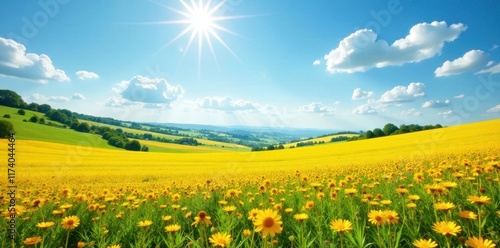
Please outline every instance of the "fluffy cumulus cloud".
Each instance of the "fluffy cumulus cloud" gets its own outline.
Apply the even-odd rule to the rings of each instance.
[[[494,108],[493,106],[492,108],[487,110],[487,112],[492,113],[500,113],[500,103],[498,106],[497,104]]]
[[[82,70],[76,72],[77,77],[81,80],[91,79],[95,79],[99,78],[99,75],[93,72]]]
[[[484,66],[487,62],[488,56],[483,51],[479,50],[471,50],[463,55],[463,56],[452,61],[445,61],[442,66],[437,68],[434,72],[436,77],[441,77],[453,75],[460,74],[466,71],[476,68],[480,66]]]
[[[85,98],[82,94],[78,93],[74,93],[72,96],[72,99],[77,100],[84,100]]]
[[[489,68],[478,71],[476,74],[485,74],[483,73],[495,74],[500,73],[500,63],[496,64],[496,65]]]
[[[376,109],[375,109],[368,104],[364,104],[357,107],[351,111],[354,114],[363,115],[376,114],[378,114],[377,113]]]
[[[107,99],[107,100],[104,104],[104,106],[110,107],[114,107],[118,108],[128,106],[135,106],[139,104],[136,102],[130,101],[121,97],[111,97]]]
[[[118,84],[119,88],[115,88],[114,91],[120,94],[123,99],[134,102],[157,104],[169,104],[181,97],[184,92],[183,88],[179,85],[172,85],[168,83],[165,79],[161,78],[149,78],[141,76],[135,76],[129,81],[123,81]]]
[[[374,96],[374,92],[372,91],[364,91],[360,88],[356,88],[353,92],[352,97],[352,99],[356,100],[359,99],[365,99],[370,98]]]
[[[390,90],[385,92],[381,97],[380,100],[381,103],[398,103],[409,102],[413,101],[417,98],[425,96],[425,84],[418,82],[411,82],[408,87],[404,86],[397,86]]]
[[[299,111],[301,112],[308,113],[313,113],[328,114],[332,114],[335,112],[335,108],[328,106],[318,102],[312,102],[312,103],[299,107]]]
[[[419,23],[412,27],[406,37],[395,41],[391,44],[384,40],[378,40],[377,34],[373,30],[367,29],[358,30],[340,41],[339,45],[324,57],[326,64],[326,69],[332,73],[350,73],[366,71],[370,69],[403,64],[417,62],[430,58],[441,52],[445,42],[450,42],[455,40],[467,27],[461,23],[448,25],[443,21],[439,22],[435,21],[431,23]]]
[[[70,101],[70,98],[63,96],[45,96],[41,94],[37,93],[33,93],[28,99],[35,102],[48,102],[46,101],[53,102],[66,102]]]
[[[224,97],[205,97],[197,101],[197,106],[202,108],[209,109],[225,111],[229,112],[234,111],[242,111],[257,110],[259,107],[259,105],[245,100],[237,99],[233,99],[230,97],[226,96]]]
[[[34,53],[26,53],[26,47],[23,45],[13,40],[0,37],[0,75],[2,75],[33,80],[37,82],[45,83],[52,80],[57,81],[66,81],[70,80],[63,70],[55,68],[49,56],[43,54],[39,55]]]
[[[320,65],[321,64],[321,60],[317,59],[313,62],[313,65]]]
[[[448,100],[443,101],[435,100],[430,100],[425,102],[424,102],[422,106],[424,108],[439,108],[446,107],[450,105],[450,101]]]

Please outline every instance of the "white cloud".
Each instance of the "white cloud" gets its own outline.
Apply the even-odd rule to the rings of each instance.
[[[317,59],[313,62],[313,65],[320,65],[321,64],[321,60]]]
[[[299,107],[299,112],[308,113],[315,113],[328,114],[332,114],[334,113],[336,109],[332,107],[324,105],[324,104],[317,102],[312,102],[312,103]]]
[[[372,91],[362,91],[361,88],[357,88],[353,91],[352,98],[353,99],[355,100],[360,99],[365,99],[370,98],[374,96],[374,92]]]
[[[96,79],[99,78],[99,75],[93,72],[86,71],[84,70],[80,70],[82,71],[77,71],[76,74],[80,80],[92,79]]]
[[[494,50],[498,48],[499,46],[497,44],[493,44],[491,48],[490,49],[490,50]]]
[[[55,102],[66,102],[70,101],[70,99],[66,97],[62,96],[52,96],[50,97],[49,97],[48,101]]]
[[[401,111],[401,115],[406,116],[421,116],[422,114],[421,112],[416,110],[415,108],[412,108],[406,111]]]
[[[487,111],[487,112],[492,113],[500,113],[500,104],[498,105],[497,105],[494,107],[488,110]]]
[[[449,25],[443,21],[439,22],[435,21],[431,23],[421,23],[417,24],[411,28],[408,35],[404,38],[397,40],[390,45],[384,40],[377,40],[377,35],[374,31],[367,29],[358,30],[340,41],[338,47],[334,49],[328,54],[324,56],[327,70],[332,73],[350,73],[366,71],[370,69],[403,64],[417,62],[430,58],[441,52],[445,42],[450,42],[455,40],[467,27],[461,23]]]
[[[138,103],[130,101],[121,97],[111,97],[107,99],[107,100],[104,104],[105,106],[110,107],[116,107],[133,106],[138,105]]]
[[[448,100],[443,101],[435,100],[430,100],[423,103],[422,108],[439,108],[446,107],[450,105],[450,101]]]
[[[147,103],[160,104],[169,104],[181,97],[184,92],[183,88],[179,85],[172,85],[168,83],[165,79],[161,78],[149,78],[141,76],[135,76],[129,81],[123,81],[117,84],[118,88],[114,88],[115,93],[119,93],[123,98],[123,99],[135,102]]]
[[[448,110],[448,111],[439,112],[438,115],[440,115],[446,117],[454,113],[453,112],[452,110]]]
[[[38,93],[36,93],[32,94],[29,98],[30,100],[35,101],[46,101],[50,98],[48,97],[47,97]]]
[[[333,103],[336,105],[342,104],[341,103],[341,101],[338,100]]]
[[[452,97],[456,99],[461,99],[465,97],[465,95],[464,94],[460,94]]]
[[[352,110],[352,113],[355,114],[362,115],[375,114],[378,112],[368,104],[363,104],[365,105],[361,105]]]
[[[425,84],[418,82],[411,82],[408,87],[402,86],[397,86],[390,90],[385,92],[381,97],[380,100],[381,103],[397,103],[410,102],[414,100],[419,97],[425,96]]]
[[[257,110],[259,107],[259,105],[249,101],[237,99],[237,100],[231,98],[231,97],[226,96],[224,97],[205,97],[197,101],[197,106],[201,107],[201,108],[217,110],[226,111],[230,112],[233,111],[240,111]]]
[[[495,74],[500,73],[500,63],[498,63],[498,64],[489,68],[485,69],[482,70],[475,73],[476,74],[481,74],[486,73]]]
[[[486,66],[488,67],[494,64],[494,61],[489,61]]]
[[[82,94],[76,93],[75,92],[72,96],[72,99],[77,100],[84,100],[85,98]]]
[[[488,56],[487,54],[480,50],[471,50],[464,54],[463,56],[452,61],[445,61],[442,66],[437,68],[434,72],[436,77],[441,77],[453,75],[460,74],[471,69],[473,69],[483,65],[486,63]]]
[[[14,77],[27,79],[36,81],[41,83],[45,83],[50,80],[61,81],[69,81],[69,79],[63,70],[55,68],[49,56],[43,54],[39,55],[34,53],[26,53],[26,47],[23,45],[13,40],[0,37],[0,75],[10,76]]]

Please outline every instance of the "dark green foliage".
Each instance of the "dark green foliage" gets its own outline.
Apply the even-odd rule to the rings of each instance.
[[[39,120],[38,116],[34,115],[29,119],[30,122],[37,123]]]
[[[15,92],[10,90],[0,90],[0,105],[17,108],[26,108],[27,106],[26,102]]]
[[[78,124],[75,130],[81,132],[86,132],[86,133],[90,132],[90,127],[88,123],[87,122],[83,122]]]
[[[2,117],[6,118],[10,118],[12,117],[8,114],[4,114],[4,116]]]
[[[369,139],[372,138],[376,137],[374,133],[370,130],[368,130],[365,134],[365,138]]]
[[[145,145],[143,145],[141,149],[141,151],[146,152],[150,151],[149,150],[149,148]]]
[[[141,149],[141,145],[139,141],[135,140],[130,140],[132,141],[128,141],[125,145],[124,147],[126,150],[135,151],[140,151]]]
[[[20,115],[24,115],[23,116],[26,114],[25,110],[21,109],[20,109],[16,112]]]
[[[6,120],[0,120],[0,138],[5,138],[9,136],[10,134],[15,132],[14,128],[11,122],[10,122]]]
[[[373,130],[373,134],[377,137],[381,137],[386,135],[385,134],[380,128],[376,128]]]
[[[390,135],[399,129],[398,127],[391,123],[386,124],[383,128],[383,132],[386,134],[384,135]]]

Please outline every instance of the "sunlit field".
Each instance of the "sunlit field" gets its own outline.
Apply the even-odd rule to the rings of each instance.
[[[5,193],[0,196],[0,210],[7,221],[1,221],[1,247],[261,247],[492,247],[500,242],[500,119],[483,122],[381,138],[273,151],[251,152],[183,153],[146,153],[87,147],[84,139],[79,146],[24,140],[16,140],[17,236],[13,245],[8,238],[10,214],[7,210],[10,198]],[[7,149],[7,141],[3,139],[0,145]],[[7,155],[2,153],[0,160],[7,161]],[[6,180],[2,180],[2,187],[7,188]]]

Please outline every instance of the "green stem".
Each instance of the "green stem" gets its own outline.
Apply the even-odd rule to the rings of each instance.
[[[479,237],[481,237],[481,228],[482,230],[481,225],[481,208],[482,207],[478,206],[478,223]]]
[[[68,244],[69,240],[70,230],[68,230],[66,240],[65,247],[68,248]]]

